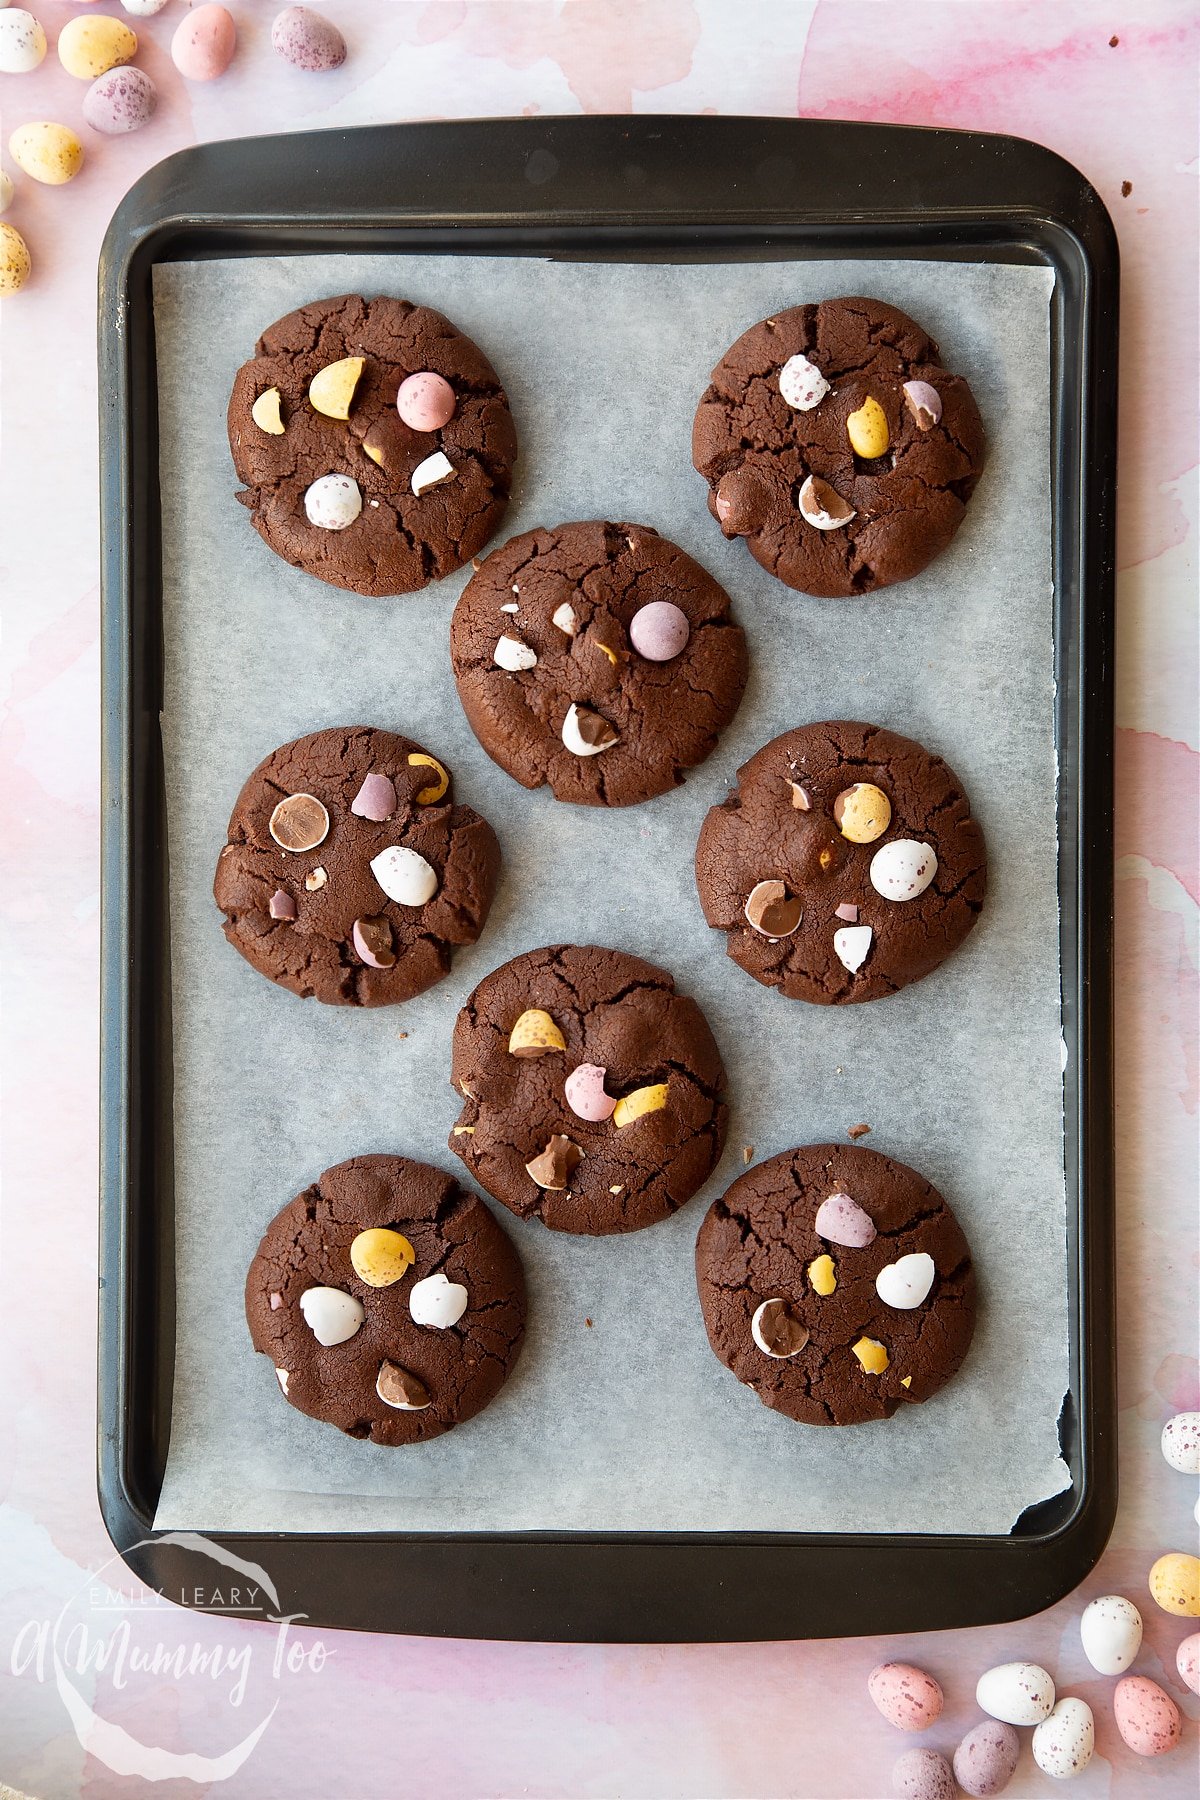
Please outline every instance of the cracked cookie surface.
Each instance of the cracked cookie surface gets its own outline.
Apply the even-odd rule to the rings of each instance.
[[[287,1375],[285,1398],[299,1410],[356,1437],[392,1447],[432,1439],[481,1411],[496,1395],[515,1364],[524,1334],[526,1303],[524,1276],[516,1249],[485,1204],[442,1171],[398,1156],[363,1155],[334,1166],[283,1208],[270,1224],[250,1265],[245,1292],[246,1317],[254,1347]],[[402,1278],[383,1287],[370,1285],[357,1274],[349,1251],[359,1233],[379,1230],[400,1232],[416,1254]],[[344,1342],[326,1345],[318,1340],[299,1304],[307,1289],[330,1287],[360,1303],[364,1316],[357,1330]],[[466,1307],[455,1323],[441,1328],[415,1322],[409,1305],[415,1284],[438,1274],[466,1289]],[[377,1383],[384,1363],[398,1367],[421,1382],[430,1402],[418,1410],[398,1410],[379,1397]]]
[[[330,1003],[375,1006],[408,1000],[447,974],[454,946],[475,943],[486,922],[499,872],[500,850],[491,826],[471,808],[454,803],[450,771],[416,742],[387,731],[361,726],[318,732],[286,744],[267,757],[248,778],[232,810],[227,842],[218,859],[213,891],[229,942],[262,974],[291,992]],[[389,845],[415,852],[438,883],[432,897],[419,906],[399,903],[386,894],[370,865]],[[271,819],[281,801],[295,794],[310,795],[326,809],[329,830],[310,851],[285,851],[271,833]],[[395,807],[382,819],[363,817],[352,810],[369,775],[389,782]],[[365,946],[394,959],[387,967],[370,966],[355,938],[355,921],[375,926]]]
[[[950,1207],[926,1179],[905,1165],[868,1149],[824,1143],[779,1154],[741,1176],[705,1215],[696,1244],[697,1285],[709,1341],[717,1357],[767,1405],[802,1423],[843,1425],[890,1417],[900,1405],[928,1400],[958,1371],[969,1349],[974,1329],[976,1290],[968,1243]],[[932,1258],[933,1283],[921,1303],[904,1311],[885,1303],[874,1285],[881,1270],[907,1256]],[[864,1247],[849,1247],[817,1232],[817,1212],[834,1194],[848,1197],[869,1218],[876,1234]],[[756,1342],[752,1324],[760,1306],[781,1299],[787,1306],[794,1341],[807,1334],[803,1346],[788,1356],[770,1356]],[[882,1347],[888,1361],[878,1373],[868,1373],[854,1349],[865,1341]],[[810,1270],[823,1257],[833,1270],[817,1269],[820,1285],[833,1291],[817,1292]]]
[[[702,1186],[721,1156],[727,1124],[722,1060],[704,1015],[693,1000],[677,993],[671,975],[632,954],[591,946],[556,945],[529,952],[496,969],[473,991],[454,1026],[451,1081],[465,1103],[449,1144],[486,1191],[521,1217],[537,1216],[551,1229],[597,1235],[640,1229],[674,1213]],[[567,1099],[566,1079],[583,1066],[602,1069],[606,1094],[621,1100],[652,1093],[656,1107],[622,1123],[627,1107],[604,1119],[583,1119]],[[558,1190],[540,1187],[526,1169],[560,1136],[582,1153]],[[538,1054],[516,1055],[509,1048],[514,1025],[527,1012],[544,1012],[563,1043]]]
[[[738,785],[704,818],[694,862],[700,899],[708,925],[727,933],[727,954],[747,972],[790,998],[834,1005],[883,997],[930,973],[963,941],[980,915],[986,887],[986,847],[960,780],[943,760],[900,734],[861,722],[833,721],[799,727],[772,740],[738,771]],[[936,856],[936,871],[925,890],[906,900],[886,899],[871,882],[872,863],[883,846],[899,841],[930,847]],[[861,783],[879,789],[891,809],[887,828],[867,843],[849,841],[833,813],[839,796]],[[793,932],[775,938],[751,926],[745,910],[756,885],[780,881],[803,910]],[[866,929],[871,935],[858,970],[849,969],[838,956],[839,933]]]
[[[452,572],[481,550],[498,528],[507,504],[518,446],[509,404],[497,374],[482,351],[439,312],[395,298],[345,295],[304,306],[269,327],[235,378],[228,411],[229,441],[238,477],[246,486],[238,493],[263,541],[286,561],[333,585],[373,597],[409,593]],[[454,391],[454,416],[437,430],[414,430],[402,422],[395,403],[401,381],[426,370],[442,377]],[[327,475],[350,477],[360,491],[361,511],[345,529],[327,529],[309,520],[304,498],[311,485]],[[325,416],[309,400],[309,385],[319,372],[344,358],[364,358],[346,418]],[[449,459],[454,475],[418,495],[412,492],[412,473],[438,451]],[[251,415],[257,399],[274,390],[279,391],[281,432],[263,430]],[[382,462],[369,455],[363,442],[371,443]]]
[[[632,805],[678,786],[686,770],[705,760],[738,709],[747,676],[747,649],[724,588],[684,551],[646,526],[588,520],[523,533],[492,552],[465,586],[451,624],[451,655],[460,698],[472,729],[489,756],[528,789],[548,784],[559,800],[592,805]],[[682,612],[689,628],[685,645],[666,661],[649,660],[631,642],[631,625],[643,608],[665,604]],[[599,754],[579,754],[564,743],[564,725],[571,706],[586,709],[617,735]],[[517,643],[507,658],[530,666],[497,666],[498,642],[503,637]]]
[[[716,366],[696,412],[693,430],[693,464],[709,483],[709,508],[727,536],[743,536],[756,561],[790,587],[816,596],[845,598],[913,577],[946,548],[961,522],[984,462],[984,432],[968,382],[942,369],[937,344],[908,316],[878,300],[850,297],[783,310],[744,332]],[[811,474],[827,484],[855,513],[849,524],[821,530],[800,515],[800,487]],[[793,356],[806,358],[830,388],[810,410],[793,409],[780,393],[780,372]],[[886,418],[888,447],[884,455],[864,460],[852,448],[846,422],[872,398]],[[935,390],[942,407],[940,420],[921,429],[905,401],[904,383],[924,382]]]

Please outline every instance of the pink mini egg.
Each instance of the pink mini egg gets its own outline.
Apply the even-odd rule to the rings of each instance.
[[[171,55],[177,69],[187,80],[206,81],[219,77],[227,70],[235,54],[237,35],[233,17],[224,6],[208,2],[187,13],[177,27],[171,41]]]
[[[687,645],[690,635],[690,624],[686,612],[670,601],[653,601],[641,607],[634,615],[629,626],[630,641],[637,653],[648,661],[662,663],[673,660]]]
[[[868,1689],[872,1700],[885,1719],[900,1730],[921,1731],[932,1725],[942,1713],[943,1693],[936,1680],[915,1666],[898,1663],[887,1663],[876,1667],[869,1676]]]
[[[1179,1710],[1172,1699],[1153,1680],[1143,1676],[1127,1676],[1118,1682],[1113,1697],[1113,1714],[1121,1737],[1127,1746],[1138,1755],[1148,1757],[1161,1755],[1173,1750],[1180,1741],[1182,1724]]]
[[[91,84],[83,98],[82,111],[86,124],[107,135],[120,135],[140,128],[153,116],[157,103],[157,91],[151,78],[138,67],[124,65],[112,69],[101,75]]]
[[[396,401],[397,410],[403,423],[415,431],[427,433],[439,430],[447,424],[454,415],[456,403],[453,387],[442,376],[430,371],[421,371],[409,375],[399,386]]]
[[[1194,1693],[1200,1694],[1200,1633],[1194,1633],[1182,1641],[1177,1651],[1176,1664],[1180,1677],[1188,1688]]]
[[[575,1068],[565,1080],[565,1093],[568,1103],[577,1116],[590,1122],[602,1122],[612,1117],[617,1101],[605,1092],[604,1086],[607,1070],[602,1066],[586,1063]]]
[[[347,49],[343,36],[334,24],[319,13],[300,5],[292,5],[285,8],[276,16],[271,29],[271,44],[276,53],[296,68],[306,72],[327,72],[340,66],[346,61]]]
[[[955,1800],[955,1784],[951,1769],[944,1757],[930,1750],[916,1749],[904,1753],[897,1759],[892,1772],[892,1790],[897,1800]]]

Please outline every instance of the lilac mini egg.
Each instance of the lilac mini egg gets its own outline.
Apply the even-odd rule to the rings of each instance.
[[[653,601],[641,607],[634,615],[629,627],[629,637],[635,651],[648,661],[660,663],[668,662],[678,656],[687,645],[690,635],[690,623],[682,609],[669,601]]]
[[[420,371],[410,375],[400,384],[396,399],[397,410],[403,423],[414,431],[429,433],[442,429],[452,418],[456,409],[455,391],[446,379],[431,371]]]
[[[945,1758],[931,1750],[915,1749],[904,1753],[897,1759],[892,1772],[892,1788],[897,1800],[955,1800],[955,1783],[950,1767]]]
[[[864,1248],[874,1241],[877,1234],[873,1221],[863,1208],[848,1194],[838,1192],[828,1197],[819,1208],[813,1225],[817,1235],[829,1242],[845,1247]]]
[[[963,1738],[953,1756],[953,1773],[961,1789],[974,1800],[989,1800],[1003,1792],[1011,1780],[1020,1757],[1020,1738],[1013,1726],[997,1720],[987,1719],[979,1723]]]
[[[306,72],[327,72],[340,66],[346,61],[347,49],[343,36],[334,24],[319,13],[300,5],[285,7],[276,17],[270,30],[273,50],[294,67]]]
[[[149,121],[157,106],[157,91],[151,78],[138,67],[126,65],[116,67],[100,75],[87,90],[82,103],[84,121],[94,129],[107,135],[118,135],[137,130]]]
[[[616,1105],[616,1099],[605,1092],[604,1086],[607,1070],[602,1066],[587,1063],[577,1066],[565,1080],[565,1093],[568,1103],[577,1116],[590,1122],[603,1122],[611,1117]]]

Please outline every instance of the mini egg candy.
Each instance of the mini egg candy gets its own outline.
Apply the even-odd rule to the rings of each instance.
[[[828,1297],[836,1291],[837,1283],[836,1269],[832,1257],[826,1253],[818,1256],[809,1263],[807,1270],[808,1279],[815,1293],[822,1297]]]
[[[123,8],[128,15],[135,17],[153,17],[168,4],[168,0],[121,0]]]
[[[992,1800],[1006,1789],[1016,1769],[1020,1754],[1020,1738],[1012,1725],[989,1718],[975,1726],[962,1740],[953,1756],[953,1773],[961,1789],[974,1800]]]
[[[188,12],[178,25],[171,40],[171,55],[177,69],[187,80],[206,81],[218,78],[228,69],[235,53],[237,41],[236,27],[232,16],[224,6],[208,2]]]
[[[856,510],[837,493],[829,483],[810,474],[800,486],[797,503],[801,515],[810,526],[823,531],[837,530],[849,524],[856,516]]]
[[[849,414],[846,424],[847,433],[854,455],[865,461],[873,461],[885,455],[890,445],[889,429],[886,414],[878,401],[868,395],[861,408]]]
[[[401,905],[414,908],[422,906],[432,899],[438,891],[438,875],[427,860],[417,852],[405,846],[393,845],[387,847],[371,860],[370,867],[377,882],[388,898]]]
[[[413,471],[410,480],[410,488],[413,495],[417,497],[455,478],[456,470],[449,458],[440,450],[422,460]]]
[[[151,78],[140,68],[122,66],[109,71],[95,80],[83,98],[82,111],[85,122],[94,129],[106,135],[119,135],[139,129],[153,116],[157,105],[157,91]]]
[[[415,1262],[416,1253],[411,1243],[402,1233],[390,1228],[368,1228],[358,1233],[350,1244],[350,1260],[355,1272],[363,1282],[374,1288],[386,1288],[398,1282]]]
[[[929,844],[907,839],[894,839],[881,846],[872,859],[869,870],[872,887],[884,898],[895,903],[905,903],[921,895],[935,878],[938,866],[936,854]]]
[[[1163,1427],[1161,1442],[1162,1452],[1169,1465],[1182,1473],[1194,1476],[1200,1474],[1200,1412],[1177,1412]]]
[[[451,385],[444,377],[431,371],[420,371],[407,376],[397,390],[396,405],[400,420],[414,432],[429,433],[442,429],[453,418],[456,408],[455,394]]]
[[[30,177],[46,185],[61,185],[67,183],[78,173],[84,158],[83,146],[77,136],[67,126],[49,121],[36,121],[17,127],[9,141],[9,149],[16,163]]]
[[[368,967],[382,970],[394,967],[397,959],[391,922],[383,915],[358,917],[353,923],[351,937],[354,950],[362,962]]]
[[[687,645],[690,635],[690,622],[682,609],[670,601],[653,601],[639,608],[629,624],[629,637],[634,650],[646,660],[657,663],[666,663],[678,656]]]
[[[614,1125],[619,1129],[623,1129],[643,1117],[666,1108],[669,1095],[669,1083],[664,1082],[645,1085],[616,1101],[612,1116]]]
[[[12,226],[0,223],[0,297],[15,295],[24,286],[31,272],[31,260],[27,246],[21,234]]]
[[[577,1066],[567,1077],[565,1083],[565,1096],[570,1107],[577,1116],[589,1122],[603,1122],[612,1117],[617,1101],[605,1092],[606,1067],[584,1062]]]
[[[902,385],[907,409],[918,429],[924,431],[929,430],[942,419],[942,401],[936,389],[926,382],[913,380]]]
[[[1032,1741],[1033,1757],[1039,1768],[1054,1779],[1071,1779],[1083,1772],[1093,1758],[1095,1739],[1094,1718],[1090,1707],[1084,1700],[1074,1697],[1066,1697],[1057,1701],[1050,1715],[1034,1729]]]
[[[122,21],[107,15],[80,15],[66,22],[59,33],[57,48],[60,62],[69,75],[90,82],[117,66],[129,62],[138,51],[138,39],[133,30]]]
[[[1149,1586],[1152,1598],[1165,1611],[1179,1617],[1200,1617],[1200,1559],[1192,1555],[1176,1552],[1161,1556],[1150,1569]]]
[[[904,1255],[895,1262],[885,1265],[877,1274],[875,1284],[877,1293],[884,1304],[895,1310],[912,1310],[922,1304],[930,1292],[936,1273],[932,1257],[923,1252]]]
[[[292,5],[283,9],[274,19],[271,30],[271,44],[277,54],[294,67],[306,72],[326,72],[341,66],[346,59],[347,49],[344,38],[335,25],[321,14],[301,5]]]
[[[1194,1633],[1182,1641],[1176,1653],[1176,1665],[1179,1676],[1184,1683],[1193,1693],[1200,1694],[1200,1633]]]
[[[892,1769],[892,1791],[897,1800],[955,1800],[955,1786],[951,1768],[943,1756],[931,1750],[915,1749],[903,1753],[897,1760]]]
[[[493,661],[496,666],[508,672],[527,672],[537,665],[538,657],[532,647],[510,634],[505,633],[498,638],[493,654]]]
[[[944,1701],[943,1690],[934,1678],[916,1666],[896,1662],[880,1664],[868,1676],[868,1692],[877,1709],[890,1724],[903,1731],[922,1731],[930,1727],[941,1715]]]
[[[1178,1707],[1158,1684],[1145,1676],[1127,1676],[1117,1683],[1113,1698],[1114,1719],[1122,1740],[1137,1755],[1147,1757],[1162,1755],[1174,1749],[1181,1739],[1182,1721]]]
[[[47,42],[43,28],[36,18],[26,10],[16,8],[0,12],[0,73],[14,74],[31,72],[40,65],[46,54]]]
[[[864,1248],[874,1241],[877,1234],[875,1226],[869,1215],[851,1196],[843,1192],[837,1192],[823,1201],[817,1212],[814,1223],[816,1234],[827,1241],[844,1247]]]
[[[511,1029],[508,1045],[509,1054],[524,1059],[539,1057],[547,1052],[562,1052],[566,1048],[564,1036],[553,1018],[542,1009],[528,1009],[520,1015]]]
[[[751,1336],[756,1346],[767,1356],[782,1360],[797,1354],[807,1345],[810,1335],[787,1301],[781,1297],[773,1297],[757,1305],[751,1319]]]
[[[366,359],[360,356],[342,358],[324,366],[314,374],[309,384],[308,399],[314,410],[327,417],[344,421],[348,418]]]
[[[413,1283],[409,1293],[409,1311],[415,1323],[428,1328],[442,1330],[451,1328],[461,1319],[468,1306],[468,1289],[463,1285],[452,1281],[441,1271]]]
[[[780,395],[791,410],[806,411],[815,409],[829,392],[829,384],[816,366],[805,356],[797,354],[788,359],[781,368],[778,381]]]
[[[350,811],[354,815],[375,823],[384,822],[397,811],[398,801],[395,787],[390,777],[378,771],[370,771],[364,778],[350,806]]]
[[[883,836],[891,823],[892,809],[887,795],[874,783],[858,782],[841,791],[834,800],[832,810],[834,819],[843,837],[853,843],[868,844]]]
[[[1092,1600],[1079,1620],[1082,1645],[1089,1662],[1100,1673],[1108,1676],[1119,1675],[1129,1668],[1136,1657],[1142,1641],[1143,1623],[1138,1608],[1122,1596],[1110,1595]]]
[[[376,1393],[385,1404],[398,1410],[421,1410],[431,1405],[431,1397],[428,1389],[418,1376],[385,1359],[381,1364],[376,1384]]]
[[[834,951],[840,963],[849,973],[854,974],[861,968],[870,951],[874,935],[872,927],[867,925],[847,925],[835,930],[833,937]]]
[[[618,743],[620,734],[610,721],[592,709],[573,702],[568,706],[561,729],[562,742],[566,748],[579,757],[589,757],[599,754]]]
[[[293,854],[306,852],[317,847],[325,840],[330,828],[329,812],[317,797],[305,792],[298,792],[286,796],[277,803],[269,818],[268,829],[273,840],[285,851]]]
[[[254,423],[260,430],[269,435],[284,435],[286,430],[282,415],[280,390],[276,387],[271,387],[259,394],[252,405],[251,416]]]
[[[333,1347],[347,1341],[357,1333],[365,1319],[365,1309],[356,1297],[342,1290],[327,1286],[315,1286],[306,1290],[300,1297],[300,1308],[306,1322],[321,1345],[325,1347]]]
[[[5,170],[0,170],[0,214],[4,213],[11,204],[14,196],[13,182]]]
[[[346,529],[356,521],[362,512],[362,493],[354,479],[342,474],[328,474],[317,479],[306,490],[304,500],[306,516],[313,525],[325,530],[338,531]]]
[[[1055,1700],[1054,1682],[1046,1670],[1030,1662],[1016,1661],[994,1667],[980,1677],[976,1690],[977,1704],[992,1717],[1015,1726],[1036,1726],[1051,1714]]]

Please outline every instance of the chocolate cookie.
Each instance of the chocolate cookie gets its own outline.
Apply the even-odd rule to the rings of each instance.
[[[363,1155],[334,1166],[275,1216],[262,1240],[246,1278],[246,1314],[254,1349],[272,1359],[281,1390],[294,1407],[353,1436],[392,1446],[431,1440],[482,1410],[498,1393],[518,1357],[526,1322],[525,1283],[517,1251],[484,1203],[438,1169],[393,1155]]]
[[[708,1209],[696,1245],[697,1282],[708,1338],[717,1357],[767,1405],[802,1423],[843,1425],[890,1417],[901,1404],[927,1400],[955,1374],[970,1348],[975,1318],[975,1282],[968,1245],[955,1216],[937,1191],[917,1172],[872,1150],[826,1143],[785,1152],[746,1172]]]
[[[490,555],[465,587],[452,617],[451,653],[459,694],[472,729],[491,758],[529,789],[548,782],[558,800],[612,806],[638,803],[680,784],[682,773],[707,757],[738,708],[748,672],[744,634],[731,618],[729,596],[709,574],[674,544],[646,526],[590,521],[538,529],[514,538]]]
[[[448,769],[413,741],[378,728],[327,729],[284,745],[263,761],[246,781],[233,810],[213,886],[217,905],[226,915],[225,936],[259,972],[298,995],[338,1004],[374,1006],[403,1001],[424,991],[448,973],[453,946],[474,943],[486,922],[499,870],[500,850],[490,825],[470,808],[454,804]]]
[[[270,326],[236,376],[228,410],[229,439],[235,467],[245,489],[238,493],[262,539],[286,561],[333,585],[373,597],[412,592],[460,567],[482,548],[498,528],[507,504],[518,446],[507,397],[489,361],[475,344],[438,312],[399,299],[348,295],[309,304]]]
[[[693,464],[709,483],[709,507],[727,537],[742,536],[759,564],[792,588],[826,598],[859,594],[913,577],[946,548],[960,523],[984,462],[984,435],[979,413],[967,382],[940,367],[938,347],[917,324],[893,307],[872,299],[844,298],[785,310],[746,331],[718,363],[696,413],[693,431]]]
[[[822,1003],[856,1002],[888,995],[929,973],[963,941],[980,914],[987,880],[984,838],[957,777],[944,761],[905,737],[870,724],[839,721],[806,725],[775,738],[738,770],[738,787],[704,819],[696,850],[696,880],[708,925],[727,933],[727,954],[756,979],[792,998]]]
[[[471,994],[454,1027],[451,1080],[466,1102],[449,1143],[488,1192],[522,1217],[537,1216],[552,1229],[595,1235],[635,1230],[669,1216],[691,1198],[713,1170],[723,1150],[727,1120],[722,1061],[705,1018],[694,1001],[677,993],[670,975],[638,957],[604,948],[558,945],[523,954],[488,975]]]

